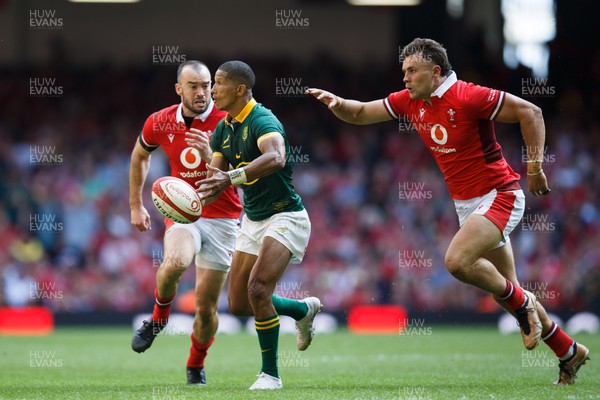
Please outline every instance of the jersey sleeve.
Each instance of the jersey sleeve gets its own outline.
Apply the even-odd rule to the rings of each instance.
[[[479,119],[485,119],[494,120],[497,116],[502,108],[505,97],[505,92],[477,85],[470,84],[467,88],[465,99],[465,109],[469,112],[472,117]]]
[[[144,124],[144,125],[140,134],[139,139],[140,144],[146,151],[151,152],[157,149],[159,145],[156,139],[156,132],[154,128],[155,127],[153,115],[148,117]]]
[[[277,118],[273,116],[265,116],[256,117],[252,122],[252,126],[251,131],[257,144],[261,141],[269,137],[278,133],[282,136],[285,137],[283,126]]]
[[[392,93],[386,98],[383,101],[385,107],[390,116],[396,119],[398,119],[400,115],[404,115],[407,114],[408,104],[410,97],[408,90],[407,89],[401,91]]]

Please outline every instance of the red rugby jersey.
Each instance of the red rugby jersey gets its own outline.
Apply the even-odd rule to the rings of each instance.
[[[386,108],[392,117],[406,116],[414,126],[444,175],[451,197],[457,200],[465,200],[481,196],[495,189],[518,189],[519,174],[515,173],[504,159],[501,148],[496,140],[493,122],[502,108],[505,96],[504,92],[457,80],[456,74],[452,71],[443,83],[434,92],[431,97],[431,105],[423,100],[412,100],[407,89],[393,93],[383,100]]]
[[[187,146],[185,139],[185,133],[188,129],[182,114],[182,104],[168,107],[154,113],[146,120],[140,136],[140,144],[148,151],[152,151],[161,146],[168,156],[171,170],[171,175],[183,179],[196,188],[195,182],[206,178],[207,174],[206,164],[201,158],[198,150]],[[230,186],[212,203],[204,207],[201,217],[208,218],[239,218],[242,208],[239,198],[234,187]],[[226,112],[218,110],[212,101],[206,111],[194,118],[190,127],[209,132],[210,137],[218,122],[225,117]]]

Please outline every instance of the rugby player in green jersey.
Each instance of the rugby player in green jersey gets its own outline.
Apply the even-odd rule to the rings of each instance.
[[[301,263],[310,236],[311,224],[300,197],[294,190],[292,183],[292,167],[286,161],[289,145],[282,125],[272,112],[257,102],[252,96],[255,77],[251,67],[240,61],[229,61],[220,66],[215,75],[212,93],[216,107],[227,112],[227,116],[217,125],[211,140],[213,155],[209,170],[209,177],[202,181],[198,190],[205,204],[209,204],[224,190],[232,184],[244,189],[244,207],[245,213],[237,239],[230,272],[228,293],[230,311],[237,316],[254,316],[262,357],[262,368],[257,380],[249,389],[280,389],[282,385],[277,368],[277,356],[279,329],[279,314],[288,315],[296,320],[298,350],[305,350],[310,344],[313,334],[313,319],[323,306],[316,296],[297,301],[272,294],[288,263]]]

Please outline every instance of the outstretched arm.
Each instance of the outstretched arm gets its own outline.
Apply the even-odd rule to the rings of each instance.
[[[527,174],[528,190],[535,196],[550,194],[546,177],[543,171],[542,166],[544,154],[545,136],[545,126],[541,109],[535,105],[525,100],[506,92],[504,104],[495,121],[511,123],[519,123],[526,146],[527,150]]]
[[[363,102],[345,99],[324,90],[315,88],[308,88],[306,93],[311,95],[326,105],[333,113],[337,117],[343,121],[353,124],[360,125],[366,125],[391,120],[392,118],[385,108],[384,104],[382,99],[369,102]]]

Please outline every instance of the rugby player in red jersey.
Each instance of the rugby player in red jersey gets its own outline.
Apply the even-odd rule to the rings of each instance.
[[[527,149],[527,182],[529,191],[535,196],[546,195],[550,192],[542,167],[545,131],[541,109],[533,104],[511,94],[461,81],[451,69],[445,49],[434,40],[418,38],[403,48],[401,55],[405,89],[391,94],[387,98],[366,102],[345,99],[324,90],[313,88],[306,91],[324,103],[340,120],[357,125],[372,124],[407,115],[443,173],[458,215],[460,227],[450,244],[445,257],[446,268],[455,278],[492,294],[503,307],[517,318],[525,347],[529,350],[535,348],[541,338],[560,359],[558,384],[573,384],[578,370],[590,358],[588,349],[568,336],[557,324],[552,321],[534,295],[520,287],[517,279],[512,249],[508,236],[523,216],[525,199],[518,182],[520,177],[506,162],[494,133],[494,122],[519,123]]]
[[[140,354],[149,348],[157,335],[166,325],[181,276],[195,258],[196,269],[195,303],[196,309],[189,357],[187,363],[187,384],[206,384],[204,362],[208,349],[212,345],[218,324],[217,310],[219,297],[225,282],[232,258],[242,207],[234,187],[229,187],[211,204],[203,208],[202,217],[193,224],[179,224],[165,218],[164,258],[156,274],[155,304],[152,315],[135,333],[132,340],[132,349]],[[142,202],[142,189],[148,173],[152,152],[161,146],[169,159],[171,174],[193,185],[206,177],[206,164],[211,162],[210,136],[217,124],[227,114],[215,107],[211,97],[211,75],[206,65],[198,61],[190,60],[179,65],[175,90],[181,102],[154,113],[146,121],[132,152],[130,170],[130,194],[131,224],[142,232],[151,229],[150,217]]]

